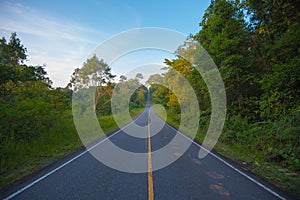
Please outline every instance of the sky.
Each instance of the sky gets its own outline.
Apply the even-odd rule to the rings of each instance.
[[[177,31],[187,36],[196,33],[200,30],[199,24],[204,13],[211,0],[187,0],[183,1],[161,0],[142,1],[136,0],[129,1],[121,0],[106,0],[108,1],[96,0],[74,1],[66,0],[62,1],[56,0],[47,1],[33,0],[0,0],[0,35],[8,38],[12,32],[16,32],[22,43],[27,49],[28,58],[25,64],[32,65],[45,65],[45,69],[53,83],[53,87],[66,87],[75,68],[81,68],[83,63],[100,44],[109,38],[122,32],[137,28],[150,27],[156,27],[165,28]],[[112,72],[118,76],[131,71],[134,66],[142,65],[147,58],[147,62],[162,63],[165,57],[172,56],[162,52],[147,52],[134,54],[122,57],[118,62],[111,66]]]

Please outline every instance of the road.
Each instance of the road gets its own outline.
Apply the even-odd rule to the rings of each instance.
[[[177,133],[183,141],[189,141],[190,139],[177,131],[166,123],[160,132],[150,137],[152,128],[148,128],[148,137],[144,138],[137,138],[129,135],[120,130],[101,140],[100,143],[93,146],[92,151],[97,152],[101,155],[103,147],[108,141],[112,142],[121,148],[132,152],[148,154],[146,164],[150,170],[144,173],[132,173],[122,172],[111,168],[103,164],[96,159],[87,151],[81,152],[69,160],[62,163],[44,174],[34,177],[21,187],[11,192],[6,199],[62,199],[66,200],[83,199],[170,199],[174,200],[193,199],[261,199],[265,200],[272,199],[285,199],[268,186],[268,187],[258,181],[256,177],[252,177],[236,167],[218,156],[212,153],[203,159],[199,159],[198,154],[200,145],[193,142],[184,154],[176,153],[176,144],[172,144],[173,154],[169,156],[177,156],[177,160],[171,164],[161,169],[152,172],[152,167],[155,167],[156,158],[151,157],[151,151],[155,151],[161,148],[167,144],[171,144],[174,137]],[[149,114],[151,106],[148,101],[146,108],[143,112],[135,121],[138,125],[149,126]],[[152,112],[151,119],[151,126],[155,127],[155,122],[161,120]],[[126,125],[129,130],[133,123]]]

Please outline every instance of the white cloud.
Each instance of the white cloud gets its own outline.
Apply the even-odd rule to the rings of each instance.
[[[54,83],[54,87],[66,87],[75,68],[81,67],[82,64],[99,43],[112,36],[108,34],[100,31],[98,29],[92,28],[71,20],[55,17],[45,13],[41,10],[35,10],[34,8],[26,6],[22,4],[14,4],[10,2],[5,2],[0,4],[0,33],[8,38],[11,32],[17,32],[17,33],[25,47],[27,47],[29,57],[28,58],[27,64],[32,65],[42,65],[46,64],[46,70],[50,78]],[[117,60],[112,66],[112,73],[118,75],[115,80],[119,80],[119,76],[143,65],[151,63],[163,63],[164,58],[171,56],[162,52],[154,54],[147,51],[143,52],[136,52],[131,55],[127,55]],[[126,4],[121,6],[125,14],[132,16],[127,20],[130,24],[122,23],[112,23],[114,26],[122,24],[124,28],[135,27],[140,25],[142,18],[128,5]],[[118,50],[131,41],[126,39],[119,42],[117,41],[114,48],[107,47],[102,53],[105,55],[114,54]],[[120,12],[115,13],[120,14]],[[118,32],[119,30],[114,30]]]
[[[27,47],[29,57],[28,58],[27,64],[32,65],[41,65],[46,64],[46,70],[51,80],[54,82],[54,86],[66,86],[74,69],[81,66],[83,62],[100,41],[107,37],[107,34],[102,32],[65,19],[59,19],[52,16],[46,15],[41,11],[37,11],[32,8],[19,4],[13,4],[9,2],[3,2],[0,7],[0,31],[3,36],[8,37],[11,32],[17,32],[17,33],[25,47]]]

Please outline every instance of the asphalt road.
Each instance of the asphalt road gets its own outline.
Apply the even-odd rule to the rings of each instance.
[[[284,199],[270,186],[266,186],[251,175],[248,175],[244,172],[215,154],[210,154],[202,160],[197,157],[201,145],[194,143],[183,154],[176,151],[180,144],[172,141],[177,133],[182,141],[182,142],[191,140],[165,123],[161,131],[151,137],[139,138],[128,135],[121,130],[114,133],[108,138],[101,140],[100,143],[91,150],[100,154],[106,142],[110,141],[119,147],[130,152],[145,153],[147,157],[144,164],[148,166],[149,171],[144,173],[132,173],[122,172],[111,168],[103,164],[96,159],[87,151],[83,151],[44,174],[34,177],[21,187],[12,191],[8,199],[62,199],[67,200],[84,199],[126,199],[130,200],[137,199],[209,199],[261,199],[265,200],[272,199]],[[171,164],[159,170],[153,171],[151,170],[161,158],[151,157],[151,151],[155,151],[162,148],[169,143],[173,150],[170,156],[177,157],[177,160]],[[153,129],[160,120],[153,112],[150,121],[149,117],[150,104],[149,103],[143,113],[135,120],[137,124],[148,127],[149,120]],[[153,130],[149,126],[148,135]],[[132,123],[127,126],[130,130]],[[120,160],[120,165],[125,164]],[[131,131],[135,132],[134,127]]]

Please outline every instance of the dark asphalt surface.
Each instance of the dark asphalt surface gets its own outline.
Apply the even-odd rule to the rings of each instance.
[[[174,151],[172,156],[176,156],[179,158],[169,166],[153,172],[154,199],[177,199],[181,200],[186,199],[260,199],[264,200],[273,199],[279,199],[277,197],[251,181],[247,178],[226,165],[214,157],[209,155],[203,159],[198,158],[199,147],[194,142],[183,155],[175,152],[178,144],[172,144]],[[14,197],[13,199],[28,199],[32,200],[37,199],[62,199],[67,200],[84,199],[148,199],[148,173],[131,173],[121,172],[106,166],[97,160],[90,153],[86,153],[55,172]],[[143,153],[147,153],[147,138],[136,138],[128,135],[121,130],[116,134],[112,136],[108,139],[121,148],[132,152]],[[162,130],[151,138],[152,151],[157,150],[170,143],[176,134],[176,131],[168,125],[165,125]],[[148,105],[143,113],[136,119],[136,123],[147,126],[148,122],[148,114],[150,106]],[[183,135],[181,140],[188,140]],[[153,158],[153,164],[155,167],[155,158]],[[93,151],[97,151],[97,146]]]

